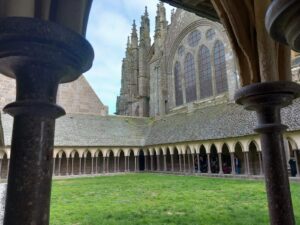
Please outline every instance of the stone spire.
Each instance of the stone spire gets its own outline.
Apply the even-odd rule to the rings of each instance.
[[[166,31],[168,23],[166,19],[166,10],[164,6],[163,2],[159,2],[161,3],[157,4],[156,20],[155,31],[155,40],[163,36]]]
[[[132,48],[137,48],[138,46],[138,38],[136,24],[134,19],[132,27],[131,40],[131,44]]]
[[[146,6],[145,8],[145,12],[143,16],[141,16],[141,20],[140,35],[140,47],[144,47],[147,48],[151,47],[150,29],[150,22],[148,13],[147,8]]]

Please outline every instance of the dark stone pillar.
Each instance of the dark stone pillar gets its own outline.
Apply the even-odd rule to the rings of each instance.
[[[93,58],[93,50],[86,40],[80,35],[56,24],[36,19],[26,18],[9,17],[0,19],[0,72],[5,75],[16,79],[16,101],[6,106],[3,110],[14,117],[11,151],[11,161],[8,181],[4,220],[4,225],[30,225],[34,224],[43,225],[49,225],[49,213],[52,173],[52,167],[55,123],[55,119],[65,114],[64,110],[56,104],[56,96],[59,83],[73,81],[90,68]]]
[[[153,165],[153,155],[150,155],[150,162],[151,166],[150,170],[153,171],[154,170]]]
[[[258,119],[258,124],[255,130],[256,132],[260,133],[263,160],[269,207],[270,219],[272,225],[294,225],[295,223],[287,170],[286,159],[282,132],[288,128],[281,124],[281,120],[280,109],[292,103],[293,99],[299,96],[300,90],[300,85],[292,82],[287,82],[279,81],[277,82],[271,82],[249,85],[239,90],[236,94],[237,103],[244,105],[246,109],[256,111]]]
[[[200,163],[200,158],[199,154],[201,153],[197,153],[197,157],[198,169],[198,173],[201,173],[200,166],[201,166]]]
[[[260,175],[263,175],[263,166],[261,152],[258,152],[259,161],[260,171]]]
[[[174,156],[175,155],[171,154],[171,171],[174,172]]]

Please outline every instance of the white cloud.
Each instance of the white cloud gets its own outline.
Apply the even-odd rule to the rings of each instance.
[[[127,37],[131,32],[132,21],[135,19],[139,28],[140,18],[144,11],[145,6],[147,5],[151,23],[152,35],[153,35],[157,5],[159,1],[147,0],[98,0],[93,2],[92,9],[90,15],[87,33],[87,38],[91,43],[95,52],[95,57],[94,64],[91,70],[86,73],[85,76],[103,103],[109,106],[110,115],[115,112],[116,99],[119,94],[121,79],[121,65],[125,52]],[[171,7],[166,4],[168,20],[170,17],[170,13]]]

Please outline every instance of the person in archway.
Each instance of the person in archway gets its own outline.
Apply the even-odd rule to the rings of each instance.
[[[289,163],[291,171],[291,176],[294,177],[298,174],[297,173],[296,162],[294,158],[290,158]]]
[[[236,174],[241,174],[241,163],[238,157],[236,155],[234,159],[235,166]]]

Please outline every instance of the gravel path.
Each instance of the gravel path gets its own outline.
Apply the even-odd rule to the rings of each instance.
[[[5,202],[6,190],[6,184],[2,183],[0,185],[0,225],[4,224],[3,223],[4,206]]]

